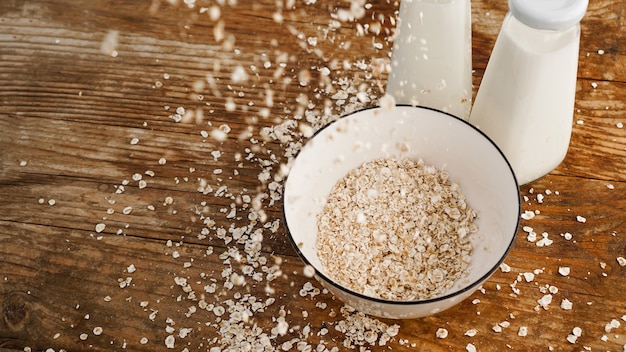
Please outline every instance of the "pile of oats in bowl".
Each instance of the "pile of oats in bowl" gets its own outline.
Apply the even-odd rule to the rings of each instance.
[[[318,217],[318,234],[317,245],[318,255],[330,278],[339,284],[353,291],[375,298],[397,301],[413,301],[431,298],[444,293],[451,288],[456,281],[466,275],[471,258],[472,248],[469,235],[476,232],[476,213],[468,204],[458,185],[449,180],[448,173],[433,166],[425,165],[422,160],[384,158],[365,163],[349,172],[332,190],[322,211]]]

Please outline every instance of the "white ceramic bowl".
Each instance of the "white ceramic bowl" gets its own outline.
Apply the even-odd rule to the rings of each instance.
[[[314,268],[316,278],[338,298],[360,311],[380,317],[402,319],[421,317],[439,312],[451,307],[469,296],[487,280],[503,261],[512,246],[518,229],[521,207],[519,188],[511,167],[501,151],[488,137],[467,122],[448,114],[432,109],[408,106],[398,106],[392,109],[372,108],[352,113],[326,126],[304,145],[294,160],[284,186],[283,213],[289,238],[304,262]],[[451,181],[458,183],[469,204],[479,214],[475,222],[480,229],[471,238],[473,249],[468,276],[458,280],[448,292],[433,298],[414,301],[393,301],[374,298],[352,291],[334,282],[320,262],[316,251],[317,216],[322,210],[329,193],[339,179],[363,163],[385,157],[411,158],[448,171]]]

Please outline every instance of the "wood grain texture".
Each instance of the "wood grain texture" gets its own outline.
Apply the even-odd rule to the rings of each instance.
[[[375,1],[357,21],[339,22],[335,15],[351,5],[347,2],[294,0],[292,9],[274,1],[224,2],[219,19],[210,19],[211,2],[197,1],[193,9],[181,1],[129,1],[7,0],[0,2],[0,316],[0,351],[61,351],[166,351],[166,336],[176,336],[175,350],[207,351],[212,347],[241,351],[243,347],[226,343],[234,327],[225,323],[241,306],[255,314],[234,324],[245,329],[244,337],[267,333],[271,349],[289,349],[289,342],[304,341],[314,348],[346,350],[351,334],[336,329],[356,315],[342,312],[343,304],[327,293],[301,290],[321,286],[306,274],[282,227],[279,192],[281,180],[273,178],[305,139],[294,120],[316,128],[346,112],[374,104],[383,93],[398,1]],[[522,188],[523,210],[535,213],[534,219],[524,220],[507,261],[511,272],[497,271],[477,293],[454,308],[424,319],[379,322],[400,327],[399,334],[384,346],[364,344],[371,351],[464,351],[470,342],[480,351],[622,351],[626,342],[626,270],[616,259],[626,256],[626,62],[626,5],[621,0],[592,0],[582,26],[578,84],[571,145],[565,161],[550,174]],[[506,2],[472,1],[474,84],[478,87],[506,10]],[[251,272],[243,286],[228,287],[231,272]],[[526,238],[529,229],[554,241],[550,246],[539,246]],[[117,32],[116,56],[102,48],[106,36]],[[273,331],[282,315],[290,326],[284,335]],[[211,133],[227,126],[227,140],[214,139]],[[359,88],[375,99],[362,104],[356,97]],[[583,330],[575,344],[566,340],[576,326]],[[537,302],[550,292],[553,302],[545,310]],[[269,195],[259,199],[265,214],[260,214],[251,200],[261,194]],[[239,81],[232,74],[242,68],[248,79]],[[230,308],[222,315],[216,315],[212,305]],[[435,336],[439,327],[450,333],[444,340]],[[565,298],[572,303],[571,311],[559,307]],[[613,318],[622,326],[604,331]],[[258,249],[250,238],[262,233]],[[528,327],[528,336],[518,336],[519,327]],[[559,274],[559,267],[570,267],[570,275]],[[347,99],[335,94],[348,91]],[[96,224],[107,225],[99,233]],[[474,337],[465,334],[476,328]]]

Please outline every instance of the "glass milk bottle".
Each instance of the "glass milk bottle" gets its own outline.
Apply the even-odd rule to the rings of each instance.
[[[425,106],[441,110],[465,119],[469,118],[472,94],[471,12],[470,0],[401,0],[398,21],[391,59],[391,69],[387,86],[387,93],[395,98],[396,103]]]
[[[509,11],[504,20],[478,91],[469,121],[488,135],[501,149],[511,164],[519,183],[526,184],[548,173],[559,165],[567,153],[571,136],[577,75],[580,32],[580,22],[586,11],[588,0],[509,0]]]

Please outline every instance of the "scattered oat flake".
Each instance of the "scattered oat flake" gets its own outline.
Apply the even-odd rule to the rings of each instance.
[[[542,194],[537,194],[537,202],[541,204],[542,202],[543,204],[544,199],[544,195]]]
[[[610,333],[612,329],[617,328],[619,328],[621,324],[618,319],[612,319],[610,322],[605,325],[605,331],[606,333]]]
[[[171,335],[168,335],[165,339],[165,344],[167,348],[172,349],[175,347],[175,337]]]
[[[227,133],[219,129],[213,129],[210,134],[212,138],[219,142],[222,142],[226,140],[228,136],[227,137]]]
[[[52,206],[56,204],[56,201],[53,199],[49,199],[48,202],[49,205]]]
[[[107,226],[103,223],[100,223],[95,226],[95,231],[98,233],[100,233],[104,231],[106,227]]]
[[[101,43],[100,49],[102,53],[115,57],[118,55],[117,50],[118,45],[119,31],[115,30],[109,30]]]
[[[281,317],[282,319],[279,318],[277,325],[275,328],[275,331],[278,335],[283,336],[287,333],[289,326],[289,324]]]
[[[564,310],[571,310],[573,306],[573,303],[566,298],[564,298],[561,302],[561,303],[560,307]]]
[[[536,243],[537,246],[540,247],[550,246],[553,242],[548,236],[549,236],[548,233],[544,232],[543,234],[542,232],[542,238],[538,241]]]
[[[444,328],[438,328],[436,332],[436,337],[440,338],[441,339],[445,339],[448,335],[448,330]]]
[[[582,335],[582,329],[579,327],[574,327],[572,331],[572,334],[578,337],[581,337]]]
[[[564,276],[568,276],[570,273],[570,268],[568,267],[559,267],[558,271],[560,275]]]
[[[477,335],[478,331],[477,329],[471,329],[467,330],[464,334],[464,335],[469,337],[473,337]]]
[[[504,263],[501,263],[499,267],[502,272],[505,273],[511,272],[511,268],[508,264]]]
[[[103,328],[101,327],[95,327],[93,330],[93,334],[97,336],[101,335],[103,332]]]
[[[307,138],[312,137],[315,131],[310,125],[300,123],[299,125],[299,129],[303,136]]]
[[[193,330],[192,328],[181,328],[179,331],[179,337],[182,338],[186,338]]]
[[[626,258],[624,257],[617,257],[616,259],[619,265],[623,267],[626,266]]]
[[[518,330],[518,336],[523,337],[527,336],[528,332],[528,327],[526,326],[520,326]]]
[[[314,267],[310,265],[306,265],[303,270],[303,274],[307,277],[311,278],[312,277],[315,275],[315,271]]]
[[[231,75],[231,79],[233,83],[240,83],[244,82],[248,80],[248,75],[244,68],[242,66],[238,65],[239,66],[236,66]]]
[[[534,273],[530,272],[526,272],[522,274],[526,282],[531,282],[533,281],[535,276]]]
[[[396,105],[395,99],[392,95],[388,94],[386,94],[381,98],[379,100],[379,104],[382,108],[386,110],[390,110],[394,108]]]
[[[546,294],[548,295],[545,295],[540,299],[537,301],[540,306],[544,309],[547,310],[549,305],[552,301],[553,296],[550,294]]]
[[[468,343],[466,346],[466,351],[469,352],[476,352],[477,350],[475,346],[471,343]]]
[[[581,223],[585,223],[586,222],[586,218],[582,216],[578,215],[577,217],[576,215],[576,220]]]
[[[536,214],[535,213],[535,212],[528,210],[524,211],[525,212],[521,214],[521,218],[525,220],[530,220],[534,218]]]

